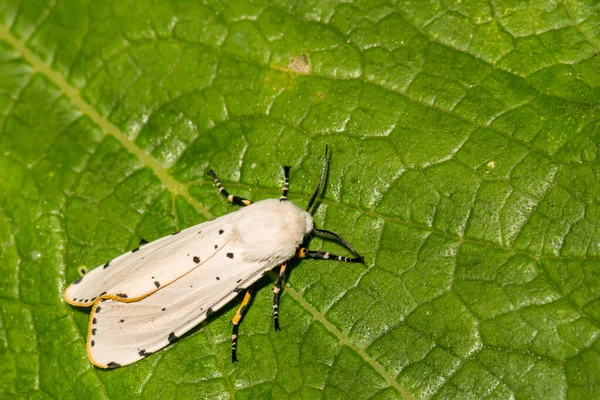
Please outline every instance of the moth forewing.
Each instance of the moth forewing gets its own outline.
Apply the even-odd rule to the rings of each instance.
[[[172,343],[235,297],[239,291],[255,282],[263,274],[255,274],[263,267],[257,263],[243,262],[243,249],[230,242],[212,258],[196,269],[158,291],[136,302],[124,302],[110,299],[97,301],[90,316],[90,326],[87,345],[89,359],[96,365],[103,368],[121,366],[132,363]],[[240,257],[228,257],[233,252]]]
[[[86,307],[91,306],[101,297],[119,299],[125,302],[137,301],[153,293],[200,266],[205,261],[209,259],[231,239],[233,231],[230,221],[231,213],[218,219],[191,227],[177,233],[147,244],[124,254],[94,269],[73,283],[65,290],[64,297],[67,302],[73,305]]]

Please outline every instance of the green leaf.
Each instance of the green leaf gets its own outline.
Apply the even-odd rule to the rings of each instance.
[[[234,1],[8,1],[0,6],[0,398],[278,398],[390,399],[395,398],[600,398],[600,68],[600,9],[594,0],[484,1]],[[332,151],[326,191],[314,216],[318,226],[341,233],[366,257],[366,265],[311,261],[297,263],[288,278],[280,308],[283,332],[273,332],[271,310],[273,275],[265,277],[240,330],[239,363],[230,364],[230,320],[239,302],[232,303],[177,343],[131,366],[104,371],[90,365],[84,349],[89,312],[66,305],[61,295],[83,265],[92,268],[136,246],[141,237],[149,241],[234,210],[218,194],[205,173],[213,167],[231,192],[257,200],[279,196],[283,164],[292,166],[290,200],[304,206],[317,182],[325,143]],[[313,240],[312,247],[343,251],[333,243]]]

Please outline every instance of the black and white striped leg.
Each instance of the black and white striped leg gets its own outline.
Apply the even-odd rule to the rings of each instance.
[[[230,203],[244,206],[248,206],[252,204],[252,201],[238,196],[232,195],[225,189],[218,178],[216,174],[213,170],[209,170],[209,174],[213,179],[220,193],[225,196]]]
[[[233,327],[232,328],[232,362],[238,361],[236,354],[237,347],[238,329],[240,323],[251,299],[252,293],[250,287],[246,292],[242,303],[238,309],[232,320]]]
[[[312,251],[305,248],[300,248],[297,252],[296,256],[300,258],[321,259],[339,261],[354,263],[364,263],[364,257],[360,256],[354,258],[350,258],[342,256],[335,255],[328,252]]]
[[[289,178],[291,166],[284,166],[284,176],[285,180],[282,192],[282,196],[280,197],[280,201],[286,201],[288,200],[287,196],[289,189]]]
[[[281,265],[279,275],[275,285],[273,289],[274,294],[273,305],[273,309],[274,327],[276,331],[280,331],[279,320],[279,302],[281,293],[282,285],[285,275],[286,271],[289,266],[288,262],[286,262]]]

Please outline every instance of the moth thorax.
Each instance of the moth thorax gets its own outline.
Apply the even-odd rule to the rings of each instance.
[[[282,256],[287,257],[283,261],[292,257],[305,236],[313,229],[313,221],[311,215],[289,202],[281,202],[275,198],[259,202],[239,211],[239,218],[236,218],[236,229],[240,240],[251,245],[254,250],[247,255],[255,260],[265,259],[278,259]]]

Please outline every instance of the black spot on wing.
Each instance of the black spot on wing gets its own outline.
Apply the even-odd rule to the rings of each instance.
[[[105,295],[107,292],[103,292],[99,295],[101,296]]]
[[[93,298],[89,300],[93,302],[93,301],[98,297],[93,297]]]
[[[219,279],[220,281],[220,277],[217,276],[215,279],[218,281]]]
[[[226,254],[228,258],[232,259],[234,258],[234,254],[232,253],[228,253]]]
[[[103,269],[107,269],[105,268],[109,267],[110,263],[110,261],[106,263],[105,263],[103,267]]]
[[[234,290],[235,293],[239,293],[243,291],[245,289],[238,287],[237,286]]]
[[[126,320],[122,319],[118,322],[121,323],[122,323]]]
[[[90,343],[90,346],[93,347],[94,347],[95,343],[96,342],[92,340]]]
[[[96,334],[96,328],[95,328],[91,330],[91,334],[94,335]]]
[[[218,247],[217,243],[216,245],[215,243],[214,248],[217,249]]]
[[[93,325],[97,324],[97,319],[95,318],[93,318],[92,323]]]
[[[123,293],[119,293],[115,295],[121,298],[125,298],[129,297],[125,294]]]
[[[146,349],[143,349],[138,352],[139,356],[144,357],[146,357],[152,354],[153,353],[149,353],[144,350]]]
[[[162,308],[161,311],[166,311],[166,308]]]
[[[114,362],[110,362],[107,364],[107,368],[111,369],[120,367],[122,366],[118,363]]]
[[[200,263],[200,258],[198,256],[194,256],[193,259],[193,260],[196,264]]]
[[[158,288],[160,287],[160,283],[158,281],[154,281],[154,285]]]
[[[99,307],[96,307],[95,312],[98,313],[101,311],[101,307],[97,306]]]
[[[239,283],[243,280],[241,279],[239,279],[235,282],[238,283]]]
[[[219,232],[220,235],[224,233],[224,230],[220,229]]]
[[[173,333],[175,332],[171,332],[168,337],[168,342],[172,344],[173,343],[177,341],[178,339],[178,337]]]

